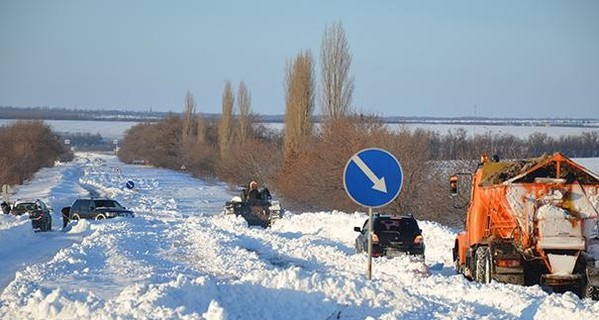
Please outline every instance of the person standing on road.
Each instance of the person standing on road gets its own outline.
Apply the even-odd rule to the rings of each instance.
[[[66,228],[67,225],[70,219],[69,220],[70,207],[63,207],[61,210],[62,217],[63,221],[63,229]]]
[[[1,208],[3,213],[6,214],[10,214],[11,209],[9,204],[5,201],[3,201],[0,205]]]

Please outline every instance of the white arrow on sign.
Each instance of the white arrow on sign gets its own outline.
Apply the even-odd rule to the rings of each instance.
[[[385,182],[385,178],[383,177],[379,179],[372,171],[362,160],[358,155],[359,154],[356,154],[351,158],[356,164],[373,183],[373,187],[372,188],[378,191],[385,193],[387,193],[386,183]]]

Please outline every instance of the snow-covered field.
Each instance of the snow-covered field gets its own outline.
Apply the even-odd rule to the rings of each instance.
[[[554,138],[571,135],[579,135],[585,132],[599,131],[599,128],[583,127],[551,126],[517,125],[469,124],[465,123],[445,124],[431,122],[427,123],[386,124],[392,130],[398,130],[404,127],[411,130],[420,129],[431,130],[443,135],[451,131],[455,132],[458,129],[464,129],[468,135],[480,135],[488,133],[499,135],[509,134],[521,138],[525,138],[534,133],[542,133]],[[139,123],[132,121],[91,121],[69,120],[44,120],[54,131],[62,133],[82,133],[99,134],[105,138],[110,139],[122,139],[127,129]],[[283,123],[263,123],[268,127],[275,130],[283,130]],[[4,119],[0,119],[0,126],[7,125],[17,120]]]
[[[468,136],[481,135],[489,133],[493,135],[512,135],[516,137],[524,139],[535,133],[545,134],[550,137],[557,138],[561,136],[579,135],[585,132],[598,132],[599,128],[583,127],[554,126],[524,125],[505,125],[483,124],[471,124],[463,123],[449,124],[429,122],[430,123],[409,123],[405,124],[391,123],[385,124],[389,129],[394,131],[398,131],[403,128],[411,130],[421,129],[433,131],[441,135],[447,134],[450,132],[455,132],[459,129],[464,130]],[[273,129],[282,131],[285,125],[281,123],[267,123],[266,126]]]
[[[0,215],[0,319],[345,319],[599,319],[599,302],[580,299],[572,294],[547,294],[539,286],[525,287],[495,283],[484,285],[468,281],[454,273],[450,252],[456,231],[433,222],[421,221],[427,247],[425,263],[406,257],[374,259],[372,281],[365,278],[367,256],[354,253],[355,226],[361,226],[366,217],[364,213],[321,212],[289,213],[270,229],[248,228],[243,219],[221,215],[222,204],[231,197],[223,183],[194,179],[182,173],[142,166],[124,165],[112,156],[80,153],[74,162],[42,170],[28,183],[19,188],[13,198],[42,198],[54,209],[54,231],[45,233],[34,233],[27,218]],[[61,232],[60,208],[91,191],[113,197],[136,212],[136,218],[72,222]],[[584,165],[599,172],[599,159],[584,159]],[[135,181],[133,191],[124,187],[127,180]]]
[[[93,121],[71,120],[44,120],[44,122],[50,126],[53,131],[60,133],[78,134],[83,134],[87,133],[92,134],[98,134],[107,139],[119,139],[123,138],[126,131],[130,128],[139,123],[134,121]],[[0,126],[9,125],[17,120],[10,119],[0,119]]]

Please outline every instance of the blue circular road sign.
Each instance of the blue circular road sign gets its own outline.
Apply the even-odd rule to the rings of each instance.
[[[133,189],[135,185],[133,181],[130,180],[126,182],[126,187],[129,189]]]
[[[392,154],[385,150],[378,148],[368,148],[360,151],[352,156],[346,164],[344,172],[344,186],[350,198],[361,206],[375,208],[382,207],[393,201],[399,194],[403,180],[403,174],[401,166],[398,160]]]

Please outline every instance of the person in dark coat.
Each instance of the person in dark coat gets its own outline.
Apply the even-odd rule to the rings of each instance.
[[[261,195],[259,191],[258,190],[258,183],[255,181],[253,181],[249,184],[248,201],[253,202],[257,202],[255,201],[261,200]]]
[[[63,207],[61,210],[62,217],[63,221],[63,229],[66,228],[67,225],[69,221],[70,207]]]
[[[0,204],[0,206],[4,214],[10,214],[11,209],[9,204],[4,201]]]

